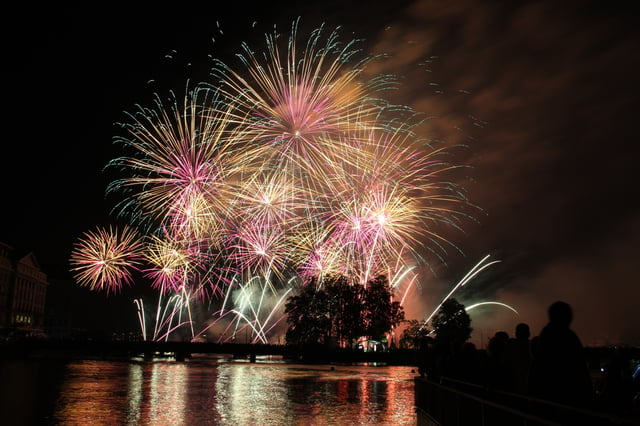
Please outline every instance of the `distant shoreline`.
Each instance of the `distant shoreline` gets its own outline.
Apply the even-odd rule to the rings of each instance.
[[[367,363],[378,365],[410,366],[415,367],[420,365],[420,352],[415,349],[393,349],[386,351],[374,352],[316,345],[301,347],[286,345],[264,344],[195,342],[155,342],[141,341],[83,340],[27,339],[21,340],[0,342],[0,359],[128,359],[138,357],[145,359],[158,358],[171,358],[179,361],[188,359],[195,354],[223,355],[232,358],[254,360],[258,357],[271,355],[278,356],[287,361],[311,364],[321,364],[342,363],[346,364]],[[606,363],[614,351],[623,351],[628,359],[640,361],[640,347],[632,346],[610,346],[605,347],[585,347],[585,357],[591,371],[596,372]]]
[[[185,360],[196,354],[211,354],[226,355],[233,358],[254,360],[257,356],[271,355],[280,356],[285,360],[313,364],[344,363],[374,363],[378,365],[393,365],[416,366],[418,361],[418,351],[411,349],[397,349],[381,352],[366,352],[359,350],[326,347],[321,345],[305,347],[297,347],[284,345],[230,343],[182,342],[105,341],[41,340],[35,339],[0,343],[0,359],[14,358],[25,359],[80,359],[84,358],[99,359],[119,359],[135,357],[152,358],[164,357]]]

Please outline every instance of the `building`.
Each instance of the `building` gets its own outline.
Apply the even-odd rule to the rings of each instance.
[[[22,330],[25,335],[42,332],[45,315],[45,302],[48,283],[46,274],[42,272],[33,252],[22,252],[4,243],[0,243],[0,329],[7,330]]]

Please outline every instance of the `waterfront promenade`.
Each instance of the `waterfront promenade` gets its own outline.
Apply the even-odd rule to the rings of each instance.
[[[516,425],[527,426],[557,426],[561,425],[580,426],[625,426],[640,425],[640,413],[636,412],[619,413],[597,410],[596,407],[576,408],[514,393],[501,391],[483,386],[440,376],[438,380],[429,380],[424,377],[415,377],[415,400],[417,412],[418,426],[512,426]]]

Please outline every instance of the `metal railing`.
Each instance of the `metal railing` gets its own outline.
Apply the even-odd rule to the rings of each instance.
[[[621,426],[640,425],[640,418],[619,417],[606,413],[576,408],[517,394],[490,389],[486,387],[443,377],[437,382],[421,377],[415,377],[415,401],[418,417],[418,424],[428,426],[473,426],[477,425],[488,426],[542,426],[557,425],[612,426],[617,425]]]

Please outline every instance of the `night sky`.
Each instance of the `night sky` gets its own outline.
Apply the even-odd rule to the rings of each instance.
[[[4,106],[4,135],[1,174],[3,203],[0,241],[33,251],[49,275],[65,271],[73,244],[85,231],[116,222],[109,213],[118,200],[104,195],[110,176],[102,171],[107,161],[121,154],[112,143],[118,121],[138,103],[150,107],[153,92],[166,95],[170,89],[182,94],[189,78],[193,83],[209,78],[210,56],[231,61],[243,41],[262,49],[264,36],[275,25],[287,34],[292,21],[300,16],[302,28],[312,29],[324,22],[330,30],[340,25],[344,40],[363,38],[363,50],[390,55],[373,70],[398,76],[402,84],[389,97],[433,117],[425,128],[426,136],[444,140],[448,145],[465,144],[465,148],[453,150],[455,163],[467,166],[458,178],[469,200],[481,208],[463,226],[465,232],[451,232],[447,235],[461,250],[448,250],[444,263],[425,269],[421,295],[415,293],[406,307],[410,318],[430,310],[471,267],[487,254],[499,261],[455,296],[465,304],[496,300],[517,308],[519,315],[495,306],[471,311],[476,340],[502,329],[512,333],[519,321],[530,323],[534,336],[545,323],[547,305],[562,298],[574,307],[574,328],[585,344],[623,343],[640,344],[640,296],[638,251],[640,240],[640,207],[637,194],[638,118],[640,111],[640,9],[629,2],[481,2],[386,1],[363,7],[360,2],[324,2],[305,6],[272,1],[262,7],[248,2],[219,6],[187,6],[183,3],[134,9],[58,8],[50,4],[43,9],[24,7],[5,13],[2,74]]]

